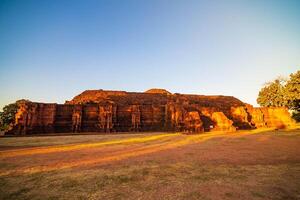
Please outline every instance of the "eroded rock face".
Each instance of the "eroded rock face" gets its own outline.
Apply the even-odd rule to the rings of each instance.
[[[295,121],[291,118],[289,113],[287,109],[283,107],[269,107],[267,108],[261,108],[261,110],[264,116],[264,120],[267,126],[270,127],[284,128],[291,127],[295,125]]]
[[[109,99],[109,96],[122,96],[127,95],[127,92],[123,91],[119,91],[101,90],[87,90],[82,93],[76,96],[70,101],[66,101],[66,104],[78,104],[95,103],[99,103]]]
[[[244,106],[240,106],[238,107],[231,107],[231,111],[233,118],[241,122],[245,122],[248,123],[248,114]]]
[[[12,130],[15,134],[39,133],[49,133],[54,132],[53,127],[54,129],[54,125],[56,113],[56,104],[48,104],[34,103],[26,101],[25,103],[25,101],[18,104],[19,108],[15,116],[15,125]]]
[[[256,108],[251,105],[247,104],[245,105],[246,109],[249,114],[250,121],[251,125],[255,127],[255,128],[259,128],[266,127],[266,120],[265,122],[263,111],[262,113],[261,108]]]
[[[203,124],[200,118],[199,112],[197,111],[190,111],[189,113],[188,111],[184,117],[184,126],[185,130],[183,131],[197,133],[202,132],[204,131]]]
[[[140,106],[138,105],[131,105],[131,109],[130,107],[131,113],[131,130],[134,131],[140,131],[141,125],[141,115]]]
[[[82,107],[81,105],[77,105],[73,107],[72,118],[72,132],[79,132],[81,131],[82,117]]]
[[[100,128],[101,132],[109,132],[113,131],[114,124],[113,121],[113,117],[116,116],[116,110],[113,104],[109,104],[105,105],[100,105],[99,104],[97,113],[98,115],[98,127]]]
[[[212,121],[215,122],[214,126],[212,130],[217,131],[236,131],[236,129],[233,125],[233,121],[228,119],[223,112],[214,112],[212,115]]]
[[[232,119],[234,122],[234,126],[238,127],[242,129],[249,129],[253,128],[250,121],[249,120],[250,116],[248,112],[247,111],[245,106],[240,106],[236,107],[231,107],[231,113]]]
[[[15,134],[25,134],[61,132],[108,132],[166,131],[202,132],[211,130],[226,131],[235,131],[237,126],[240,129],[266,126],[271,127],[288,127],[294,124],[285,108],[254,108],[250,105],[246,104],[235,98],[230,96],[213,96],[174,94],[162,89],[151,89],[144,93],[120,91],[88,90],[83,92],[64,104],[52,104],[28,102],[21,102],[16,116],[16,122],[10,133]]]
[[[145,93],[156,94],[164,94],[171,95],[172,93],[164,89],[155,88],[151,88],[153,89],[150,89],[146,91],[145,92]]]

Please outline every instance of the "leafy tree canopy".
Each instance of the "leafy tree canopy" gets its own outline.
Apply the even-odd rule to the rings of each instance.
[[[286,95],[285,97],[285,92],[284,81],[279,79],[276,79],[275,81],[267,83],[260,91],[257,99],[257,103],[262,106],[270,107],[271,106],[285,106],[287,102]]]
[[[295,73],[290,75],[290,79],[287,82],[285,86],[286,93],[287,97],[287,105],[290,109],[294,110],[298,110],[296,111],[300,112],[300,70]]]
[[[270,107],[271,106],[285,106],[289,108],[290,110],[294,111],[293,115],[295,119],[300,120],[300,70],[295,73],[291,74],[288,80],[283,80],[285,79],[279,78],[277,79],[272,82],[266,84],[260,91],[257,99],[257,103],[262,106]]]

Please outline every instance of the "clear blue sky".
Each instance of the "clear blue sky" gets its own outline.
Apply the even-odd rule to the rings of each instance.
[[[286,76],[300,69],[300,1],[258,0],[245,1],[241,0],[179,0],[96,0],[71,0],[0,0],[0,108],[9,103],[22,98],[34,101],[63,103],[86,89],[105,89],[135,91],[142,91],[155,87],[164,88],[172,92],[203,94],[215,94],[232,95],[246,102],[254,104],[259,90],[265,82],[273,79],[280,75]]]

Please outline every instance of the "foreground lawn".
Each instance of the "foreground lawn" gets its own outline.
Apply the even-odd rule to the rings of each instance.
[[[300,130],[282,131],[244,131],[233,133],[209,133],[197,135],[189,135],[161,133],[106,135],[89,135],[0,138],[0,199],[300,199]]]

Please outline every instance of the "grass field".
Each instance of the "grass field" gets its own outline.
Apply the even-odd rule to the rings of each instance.
[[[241,131],[234,133],[215,132],[196,135],[184,135],[177,133],[160,133],[97,135],[18,137],[0,138],[0,199],[221,199],[300,199],[300,130],[255,130],[253,131]]]

